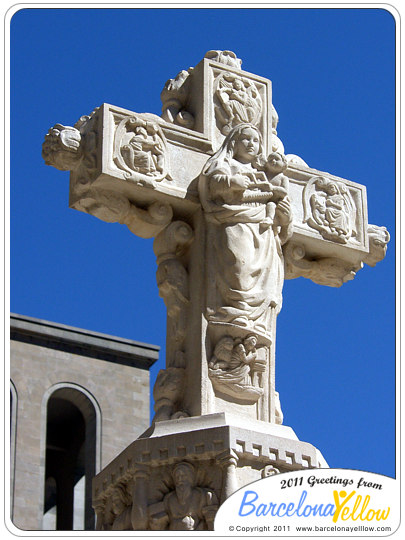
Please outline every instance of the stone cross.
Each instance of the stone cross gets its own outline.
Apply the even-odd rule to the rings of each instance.
[[[43,145],[45,163],[70,172],[70,206],[108,222],[119,222],[144,239],[154,237],[159,292],[167,307],[166,369],[159,372],[154,389],[155,410],[154,423],[227,412],[249,420],[282,425],[283,416],[275,383],[275,352],[276,320],[282,304],[283,280],[302,276],[322,285],[337,287],[352,279],[364,263],[373,266],[384,257],[389,237],[386,228],[368,224],[366,188],[354,182],[311,168],[298,156],[284,153],[283,144],[277,136],[278,116],[272,103],[271,80],[241,70],[241,62],[232,51],[209,51],[196,67],[181,71],[166,83],[161,93],[163,115],[136,113],[108,104],[102,105],[70,127],[58,124],[49,130]],[[146,524],[143,506],[135,505],[121,520]],[[173,528],[169,512],[161,523],[149,510],[149,528]],[[222,500],[233,491],[231,475],[224,476]],[[231,451],[225,459],[228,472],[236,467],[237,455]],[[211,527],[208,517],[203,528]]]

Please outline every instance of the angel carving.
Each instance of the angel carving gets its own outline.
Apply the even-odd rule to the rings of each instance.
[[[222,126],[221,131],[225,135],[236,125],[242,123],[248,123],[256,125],[260,117],[262,109],[262,101],[259,93],[255,85],[246,79],[231,73],[225,73],[217,79],[216,84],[215,96],[216,106],[215,110],[217,119]]]
[[[319,231],[325,239],[342,243],[347,243],[351,237],[356,236],[356,208],[352,197],[346,185],[340,182],[321,177],[312,177],[303,191],[304,205],[304,221],[311,227]]]

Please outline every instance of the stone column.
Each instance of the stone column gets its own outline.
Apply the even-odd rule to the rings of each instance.
[[[149,476],[149,469],[146,467],[142,467],[136,469],[133,479],[132,490],[132,502],[131,521],[133,530],[147,530],[148,524],[148,501],[147,492]]]
[[[238,462],[238,457],[236,453],[231,449],[230,451],[227,451],[217,457],[217,461],[221,466],[223,471],[223,475],[221,495],[220,502],[221,504],[229,497],[239,488],[236,474],[236,470]]]

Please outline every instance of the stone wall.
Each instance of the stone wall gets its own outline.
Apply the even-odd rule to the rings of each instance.
[[[120,452],[136,439],[149,425],[149,367],[158,358],[158,347],[151,346],[24,317],[12,316],[10,369],[13,392],[13,404],[16,416],[13,420],[15,437],[12,461],[12,521],[19,528],[25,530],[40,530],[42,526],[45,462],[47,400],[56,389],[66,387],[81,391],[95,407],[97,419],[96,472],[102,469]]]

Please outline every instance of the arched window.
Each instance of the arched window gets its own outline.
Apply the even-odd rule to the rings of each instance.
[[[99,408],[94,398],[84,389],[76,385],[65,383],[52,388],[46,395],[46,421],[45,454],[44,489],[43,530],[94,530],[95,520],[91,498],[92,494],[91,487],[92,479],[99,469],[99,453],[100,415]]]

